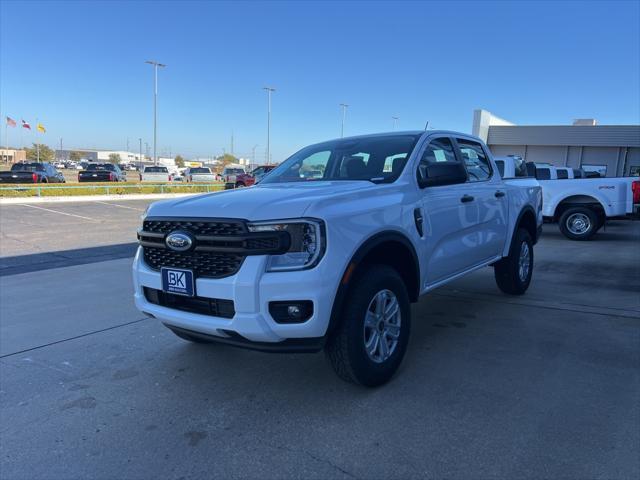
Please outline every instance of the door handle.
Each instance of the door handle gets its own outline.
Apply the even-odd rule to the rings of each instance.
[[[505,192],[499,190],[497,191],[496,191],[494,195],[495,195],[496,198],[500,198],[505,196]]]
[[[465,203],[474,201],[474,197],[466,194],[460,199],[462,203]]]

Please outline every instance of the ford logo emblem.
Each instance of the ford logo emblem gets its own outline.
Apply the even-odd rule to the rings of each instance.
[[[167,246],[171,249],[175,251],[183,252],[189,250],[193,244],[193,240],[191,236],[184,232],[180,232],[176,231],[167,235],[165,242]]]

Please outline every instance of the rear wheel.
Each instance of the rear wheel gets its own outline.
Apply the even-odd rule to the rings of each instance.
[[[390,380],[399,367],[406,351],[410,330],[410,309],[408,296],[404,282],[396,270],[384,265],[376,265],[369,268],[355,279],[342,312],[341,321],[335,332],[330,335],[325,350],[328,358],[337,375],[347,381],[371,387],[383,384]]]
[[[533,269],[533,243],[530,235],[527,230],[521,228],[516,231],[510,249],[509,256],[502,259],[494,265],[494,274],[497,285],[502,292],[513,295],[521,295],[525,293],[530,283]]]
[[[559,220],[559,226],[560,230],[564,236],[572,240],[587,240],[591,238],[601,226],[603,222],[599,218],[598,214],[594,210],[587,207],[573,207],[564,211]]]

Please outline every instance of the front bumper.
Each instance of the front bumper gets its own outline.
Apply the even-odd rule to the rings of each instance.
[[[161,273],[148,267],[142,259],[142,248],[138,248],[133,264],[133,276],[135,305],[138,309],[159,319],[170,328],[175,328],[215,337],[226,343],[250,342],[265,343],[292,343],[291,339],[316,339],[321,339],[326,332],[339,279],[332,280],[336,272],[329,272],[322,262],[313,269],[289,272],[265,272],[266,256],[248,256],[240,269],[235,275],[220,279],[196,278],[196,292],[199,297],[233,300],[235,313],[232,319],[199,314],[168,308],[151,303],[144,296],[143,287],[161,289]],[[276,323],[270,315],[268,306],[270,301],[289,301],[294,300],[309,300],[313,302],[313,315],[303,323],[287,324]],[[234,342],[235,334],[241,337]]]

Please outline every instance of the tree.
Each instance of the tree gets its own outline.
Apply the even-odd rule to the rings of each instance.
[[[216,158],[216,160],[220,162],[223,166],[225,166],[231,163],[238,163],[238,158],[233,155],[226,153],[225,154]]]
[[[117,164],[121,163],[121,159],[120,155],[115,153],[111,153],[110,155],[109,153],[109,162],[113,164]]]
[[[180,155],[177,155],[174,160],[176,165],[178,168],[182,168],[185,166],[185,162],[184,158]]]
[[[52,162],[55,158],[55,152],[50,148],[46,145],[42,144],[36,144],[34,143],[32,148],[26,148],[26,159],[33,161],[38,161],[38,149],[39,151],[39,160],[42,162]]]
[[[81,161],[83,157],[83,153],[78,151],[73,151],[70,153],[70,157],[69,157],[71,161],[77,162]]]

